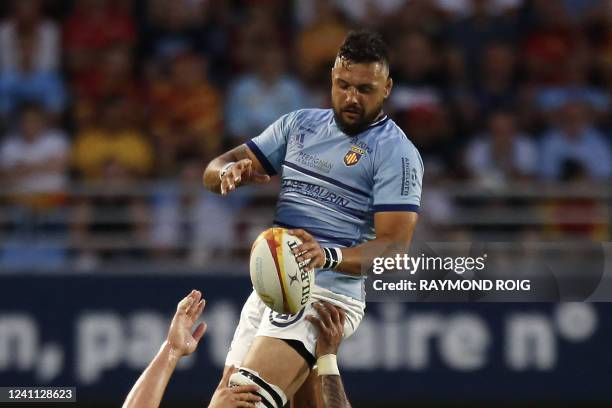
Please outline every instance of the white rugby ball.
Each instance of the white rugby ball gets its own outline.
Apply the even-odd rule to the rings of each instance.
[[[289,234],[285,228],[270,228],[259,235],[252,246],[250,257],[250,276],[254,289],[265,304],[273,310],[279,313],[290,314],[296,314],[306,305],[310,297],[314,283],[314,270],[306,266],[300,267],[291,249],[302,243],[300,239]]]

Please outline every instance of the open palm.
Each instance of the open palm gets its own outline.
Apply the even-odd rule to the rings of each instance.
[[[190,294],[187,296],[178,304],[176,313],[171,323],[167,339],[168,342],[173,349],[179,352],[181,356],[193,353],[197,347],[198,343],[206,330],[206,323],[203,322],[198,325],[195,330],[192,329],[195,323],[201,315],[206,303],[200,291],[192,290]]]

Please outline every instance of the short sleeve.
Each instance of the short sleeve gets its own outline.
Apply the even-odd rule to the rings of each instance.
[[[246,142],[247,145],[257,158],[268,174],[272,176],[279,173],[286,154],[287,142],[293,116],[292,112],[281,117],[272,124],[258,136]]]
[[[373,212],[398,211],[406,211],[419,212],[420,207],[424,167],[420,156],[417,150],[406,138],[398,142],[390,140],[379,146],[376,154],[375,161],[373,195]]]

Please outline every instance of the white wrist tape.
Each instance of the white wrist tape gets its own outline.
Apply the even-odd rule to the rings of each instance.
[[[229,169],[229,168],[235,164],[235,162],[229,162],[222,167],[219,173],[219,178],[222,179]]]
[[[322,356],[317,359],[317,370],[319,376],[326,375],[340,375],[340,373],[337,364],[337,359],[336,355],[332,354],[329,354]]]

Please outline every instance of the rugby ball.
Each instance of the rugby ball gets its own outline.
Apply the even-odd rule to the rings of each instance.
[[[298,238],[289,234],[285,228],[270,228],[260,234],[252,245],[250,257],[250,276],[254,289],[265,304],[271,309],[279,313],[288,314],[295,314],[302,310],[309,300],[314,283],[314,269],[298,264],[292,250],[303,242]]]

